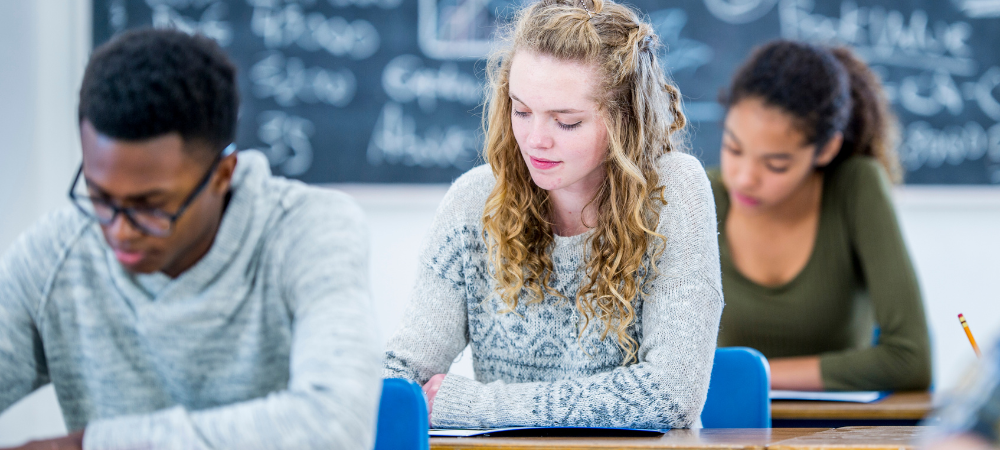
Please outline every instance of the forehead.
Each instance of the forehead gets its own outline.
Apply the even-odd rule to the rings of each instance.
[[[529,51],[517,51],[512,60],[509,78],[510,93],[516,96],[529,107],[539,109],[559,109],[570,108],[583,110],[595,107],[597,80],[597,69],[595,65],[583,62],[563,60]]]
[[[204,170],[204,164],[192,152],[185,150],[185,142],[177,132],[139,141],[118,140],[101,134],[86,120],[81,123],[81,139],[83,158],[83,171],[86,178],[111,194],[122,195],[160,189],[170,189],[177,185],[186,185],[189,178],[198,178]]]
[[[805,136],[796,128],[794,118],[780,109],[764,104],[761,100],[750,98],[741,101],[730,107],[725,120],[725,128],[727,133],[737,140],[741,148],[750,151],[761,151],[774,152],[799,150],[807,146]]]

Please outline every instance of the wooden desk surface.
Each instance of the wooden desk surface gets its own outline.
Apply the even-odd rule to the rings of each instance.
[[[767,450],[817,450],[821,449],[842,450],[894,450],[913,449],[917,447],[916,442],[925,427],[846,427],[823,431],[793,438],[775,443],[767,447]]]
[[[430,446],[432,450],[486,449],[503,450],[558,450],[581,449],[615,449],[622,450],[645,449],[703,449],[762,450],[771,444],[817,433],[825,429],[805,428],[788,428],[784,429],[728,429],[672,430],[659,437],[627,438],[519,438],[473,437],[458,438],[450,437],[430,438]]]
[[[839,402],[775,400],[771,402],[771,413],[773,419],[822,419],[885,420],[918,420],[923,418],[932,410],[931,396],[930,392],[898,392],[890,395],[884,399],[873,403],[857,403]]]
[[[500,450],[555,450],[590,449],[647,450],[651,449],[734,450],[907,450],[916,448],[915,442],[925,427],[846,427],[837,429],[793,428],[761,429],[725,429],[673,430],[659,437],[649,438],[500,438],[494,437],[430,438],[431,450],[487,449]]]

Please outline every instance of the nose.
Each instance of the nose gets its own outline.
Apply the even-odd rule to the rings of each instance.
[[[735,179],[737,187],[742,190],[751,190],[756,187],[760,179],[758,171],[755,164],[746,162],[738,166]]]
[[[119,212],[114,218],[111,224],[106,226],[108,237],[117,243],[129,242],[141,237],[142,233],[126,218],[124,213]]]
[[[548,128],[547,120],[539,118],[540,119],[533,119],[527,140],[530,147],[534,149],[548,149],[552,147],[554,143],[550,130]]]

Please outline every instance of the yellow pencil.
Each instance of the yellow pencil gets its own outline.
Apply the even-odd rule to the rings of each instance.
[[[963,328],[978,358],[982,356],[979,348],[963,315],[964,314],[958,314],[958,317]]]

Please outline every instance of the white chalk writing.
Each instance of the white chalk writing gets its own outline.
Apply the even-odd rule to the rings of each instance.
[[[437,69],[425,67],[422,59],[412,55],[399,55],[389,62],[383,72],[382,84],[385,91],[395,102],[406,103],[416,100],[421,109],[426,112],[433,112],[439,99],[456,102],[472,106],[477,105],[481,100],[483,90],[481,82],[474,76],[460,72],[454,63],[446,62]]]
[[[345,68],[332,70],[316,67],[307,68],[301,59],[293,57],[285,58],[280,52],[267,52],[264,57],[250,68],[249,78],[253,84],[253,94],[259,98],[273,97],[276,103],[284,107],[294,106],[300,101],[311,103],[320,102],[339,107],[347,106],[354,97],[357,87],[356,79],[353,73]]]
[[[779,7],[782,37],[828,44],[833,43],[850,45],[870,63],[935,71],[942,70],[955,75],[973,76],[977,69],[968,42],[973,28],[966,22],[947,23],[940,20],[931,25],[927,12],[918,8],[911,12],[908,23],[903,12],[877,7],[860,7],[849,1],[841,3],[840,18],[813,13],[811,0],[782,0]]]
[[[953,3],[969,17],[974,18],[983,18],[1000,17],[1000,0],[952,0]]]
[[[717,18],[725,22],[733,24],[742,24],[752,22],[764,16],[769,12],[776,2],[776,0],[704,0],[706,8]]]
[[[669,73],[687,70],[693,71],[702,66],[711,62],[714,56],[714,52],[711,47],[704,43],[690,39],[680,37],[680,35],[688,20],[686,12],[681,9],[673,8],[653,12],[649,14],[649,19],[657,34],[662,41],[666,52],[661,61],[663,68]]]
[[[310,138],[315,130],[313,122],[304,118],[288,114],[282,111],[264,111],[258,115],[258,138],[269,146],[260,150],[268,157],[272,166],[277,167],[283,175],[296,176],[305,173],[311,166],[313,158],[313,150]]]
[[[221,46],[226,47],[232,40],[233,33],[231,24],[224,20],[227,13],[227,5],[219,0],[209,6],[203,11],[198,19],[188,17],[180,13],[175,7],[168,4],[157,4],[152,6],[152,20],[154,28],[173,28],[191,34],[198,33],[213,39]],[[178,1],[172,3],[185,3]]]
[[[342,17],[336,16],[328,18],[319,12],[305,13],[299,4],[291,4],[281,8],[273,8],[255,7],[251,19],[251,30],[256,35],[262,37],[267,48],[285,48],[294,44],[307,51],[324,50],[334,56],[347,56],[356,60],[362,60],[372,55],[379,49],[380,39],[378,31],[370,22],[360,19],[349,22]]]
[[[435,125],[424,130],[423,135],[418,135],[414,119],[404,114],[402,105],[389,101],[383,108],[374,128],[367,150],[368,162],[374,165],[386,164],[401,164],[409,166],[435,167],[454,167],[467,170],[475,162],[478,152],[479,132],[452,125],[445,128]]]
[[[936,129],[926,122],[918,121],[910,124],[906,129],[904,141],[900,148],[900,157],[905,169],[912,171],[922,167],[937,168],[944,164],[957,165],[967,161],[974,161],[986,156],[994,163],[1000,162],[1000,124],[995,124],[988,130],[976,122],[969,122],[962,126],[954,125],[941,129]]]

